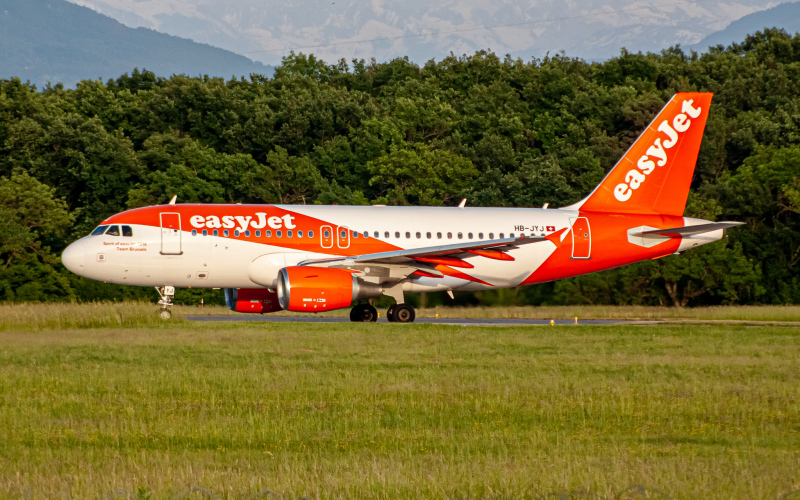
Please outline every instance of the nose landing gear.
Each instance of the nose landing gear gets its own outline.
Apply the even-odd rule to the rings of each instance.
[[[378,314],[376,309],[372,305],[368,304],[358,304],[351,310],[350,315],[350,320],[353,322],[376,322]]]
[[[402,303],[393,305],[387,310],[387,318],[389,322],[408,323],[414,322],[415,318],[415,309],[409,304]]]
[[[155,287],[161,298],[157,303],[163,307],[159,312],[159,317],[165,320],[169,320],[171,317],[171,312],[170,308],[173,306],[172,299],[175,294],[175,286],[165,286],[163,287]]]

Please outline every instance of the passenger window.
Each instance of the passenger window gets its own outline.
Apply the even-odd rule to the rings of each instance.
[[[387,231],[383,234],[385,234],[385,238],[389,238],[390,237],[390,233]]]
[[[395,238],[399,239],[401,237],[400,232],[395,232]]]
[[[411,234],[410,232],[406,232],[405,235],[406,238],[409,239],[411,238]]]
[[[375,238],[379,238],[379,232],[377,231],[376,230],[373,234]]]
[[[369,233],[368,231],[364,231],[363,233],[363,237],[365,238],[369,238]]]
[[[197,231],[196,229],[192,229],[192,233],[191,231],[192,236],[196,236],[197,235]]]
[[[452,233],[448,232],[447,234],[447,238],[450,239],[452,239]]]
[[[282,236],[282,231],[278,230],[277,232],[276,230],[276,236],[277,238],[281,238]]]
[[[119,226],[115,225],[111,225],[113,226],[109,226],[109,227],[105,234],[107,235],[114,236],[120,236],[120,233]]]
[[[237,228],[234,232],[234,236],[237,237],[240,235],[240,232]]]
[[[92,235],[100,235],[104,233],[108,227],[107,225],[100,225],[102,226],[98,226],[91,234]]]
[[[427,239],[431,239],[432,236],[430,232],[427,232],[426,235]]]
[[[493,233],[489,233],[489,235],[488,235],[490,240],[493,239],[494,239],[494,235]]]
[[[272,237],[272,232],[271,230],[267,230],[265,233],[265,237],[270,238]]]
[[[213,232],[213,236],[217,236],[219,235],[219,231],[216,229],[214,229]]]
[[[359,233],[355,231],[352,231],[352,236],[353,238],[357,238],[359,237]]]
[[[419,239],[421,238],[421,234],[420,232],[416,232],[416,238]]]
[[[323,234],[325,239],[330,238],[330,232],[327,230],[325,230]]]
[[[303,236],[303,232],[302,230],[298,230],[297,233],[298,238],[302,238]]]
[[[202,231],[202,235],[205,236],[209,235],[208,234],[208,230],[206,229],[205,229]]]
[[[229,235],[229,229],[228,231],[227,229],[223,231],[223,235],[226,237],[230,236]]]
[[[293,237],[293,233],[290,229],[288,232],[287,230],[287,236],[288,238],[292,238]]]
[[[347,236],[346,231],[342,230],[341,232],[340,230],[340,237],[343,239],[347,238]]]
[[[500,239],[504,239],[504,233],[500,233],[499,236]]]
[[[463,234],[460,232],[457,234],[458,238],[458,239],[462,239],[463,238]]]
[[[478,236],[478,238],[482,240],[484,237],[483,233],[479,233]]]
[[[261,232],[260,230],[256,230],[255,233],[255,237],[261,237]]]
[[[468,233],[468,237],[469,239],[473,239],[473,233]]]
[[[307,234],[308,238],[312,238],[314,237],[314,233],[313,230],[309,230]]]
[[[440,239],[442,238],[442,234],[441,232],[437,232],[437,238]]]
[[[122,232],[122,236],[125,237],[131,237],[133,236],[133,232],[131,227],[126,225],[122,225],[124,226],[121,226]]]
[[[246,237],[250,237],[251,235],[251,233],[248,229],[246,232],[245,230],[245,235]]]
[[[515,238],[514,233],[510,233],[509,238],[514,238],[514,236]]]

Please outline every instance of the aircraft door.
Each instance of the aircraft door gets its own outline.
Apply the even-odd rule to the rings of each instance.
[[[333,247],[333,231],[331,226],[321,226],[320,229],[321,247],[327,249]]]
[[[180,214],[176,213],[160,213],[161,229],[161,255],[182,255],[181,234],[181,227]]]
[[[591,233],[589,223],[586,217],[571,218],[570,220],[572,227],[572,259],[589,259],[591,252]]]
[[[337,227],[337,246],[340,248],[348,248],[350,245],[350,233],[348,227]]]

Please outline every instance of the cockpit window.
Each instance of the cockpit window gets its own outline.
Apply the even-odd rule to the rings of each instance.
[[[104,233],[108,227],[107,225],[100,225],[102,226],[98,226],[91,234],[92,235],[100,235]]]
[[[131,237],[133,236],[133,232],[131,227],[126,225],[122,225],[124,226],[121,226],[122,234],[123,237]]]
[[[108,229],[105,234],[107,235],[114,236],[120,236],[120,233],[119,226],[115,225],[111,225]]]

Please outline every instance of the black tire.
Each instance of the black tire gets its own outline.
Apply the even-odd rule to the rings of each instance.
[[[364,312],[362,315],[362,321],[367,322],[377,322],[378,316],[378,312],[376,308],[371,305],[367,304],[364,308]]]
[[[394,304],[387,309],[386,317],[389,322],[395,322],[394,315],[395,310],[398,304]]]
[[[368,304],[360,304],[351,309],[350,317],[351,322],[377,322],[377,310],[372,306]]]
[[[414,322],[415,318],[415,311],[413,307],[407,304],[400,304],[395,306],[394,311],[393,317],[395,322],[404,323],[410,323]]]

